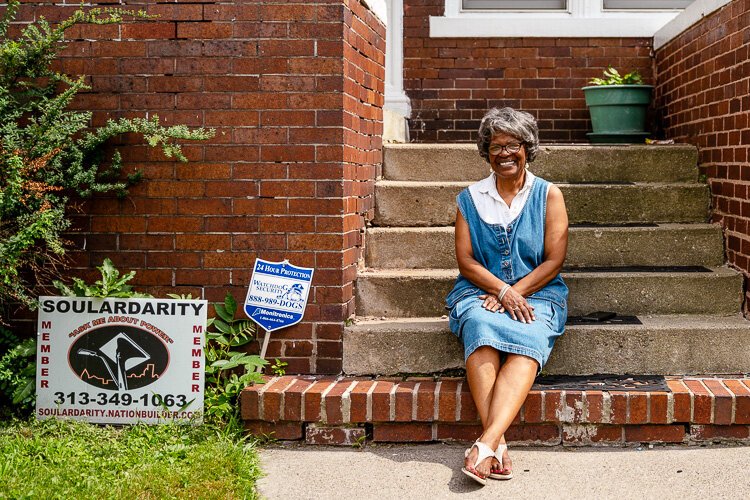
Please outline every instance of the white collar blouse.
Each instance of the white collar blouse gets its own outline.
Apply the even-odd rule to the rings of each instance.
[[[526,168],[524,185],[511,202],[510,206],[504,201],[497,191],[496,176],[494,171],[486,178],[470,186],[469,190],[478,213],[482,220],[489,224],[499,224],[504,228],[508,226],[522,211],[528,199],[535,176]]]

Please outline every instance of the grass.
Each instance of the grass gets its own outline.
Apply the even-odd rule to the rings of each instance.
[[[0,421],[0,499],[43,498],[151,499],[174,498],[225,499],[257,498],[254,487],[260,473],[255,445],[245,440],[235,426],[220,427],[209,424],[198,426],[173,425],[155,426],[138,425],[119,428],[97,426],[80,422],[31,419],[27,421]]]

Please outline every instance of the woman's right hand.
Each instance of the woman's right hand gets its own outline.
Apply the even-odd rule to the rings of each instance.
[[[507,310],[512,319],[525,323],[529,323],[535,320],[534,307],[529,304],[523,296],[512,287],[505,292],[505,294],[501,303],[502,307]]]

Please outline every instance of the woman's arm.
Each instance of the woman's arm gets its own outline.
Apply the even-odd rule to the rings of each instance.
[[[546,223],[544,247],[544,260],[539,266],[513,286],[514,290],[525,297],[541,289],[559,273],[562,268],[567,253],[568,235],[568,217],[562,193],[558,187],[551,184],[548,191],[546,217]]]
[[[456,255],[459,271],[462,275],[476,286],[494,296],[498,295],[505,283],[494,275],[477,261],[474,258],[471,242],[470,232],[468,224],[463,217],[459,209],[457,211],[455,229],[455,247]]]

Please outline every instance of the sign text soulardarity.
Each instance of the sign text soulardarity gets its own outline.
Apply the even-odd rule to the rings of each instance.
[[[110,300],[97,303],[89,299],[76,300],[72,298],[68,300],[43,300],[41,304],[42,311],[46,313],[66,313],[113,314],[125,314],[129,315],[148,314],[163,316],[199,316],[206,303],[171,301],[150,302],[146,301],[114,301]]]

